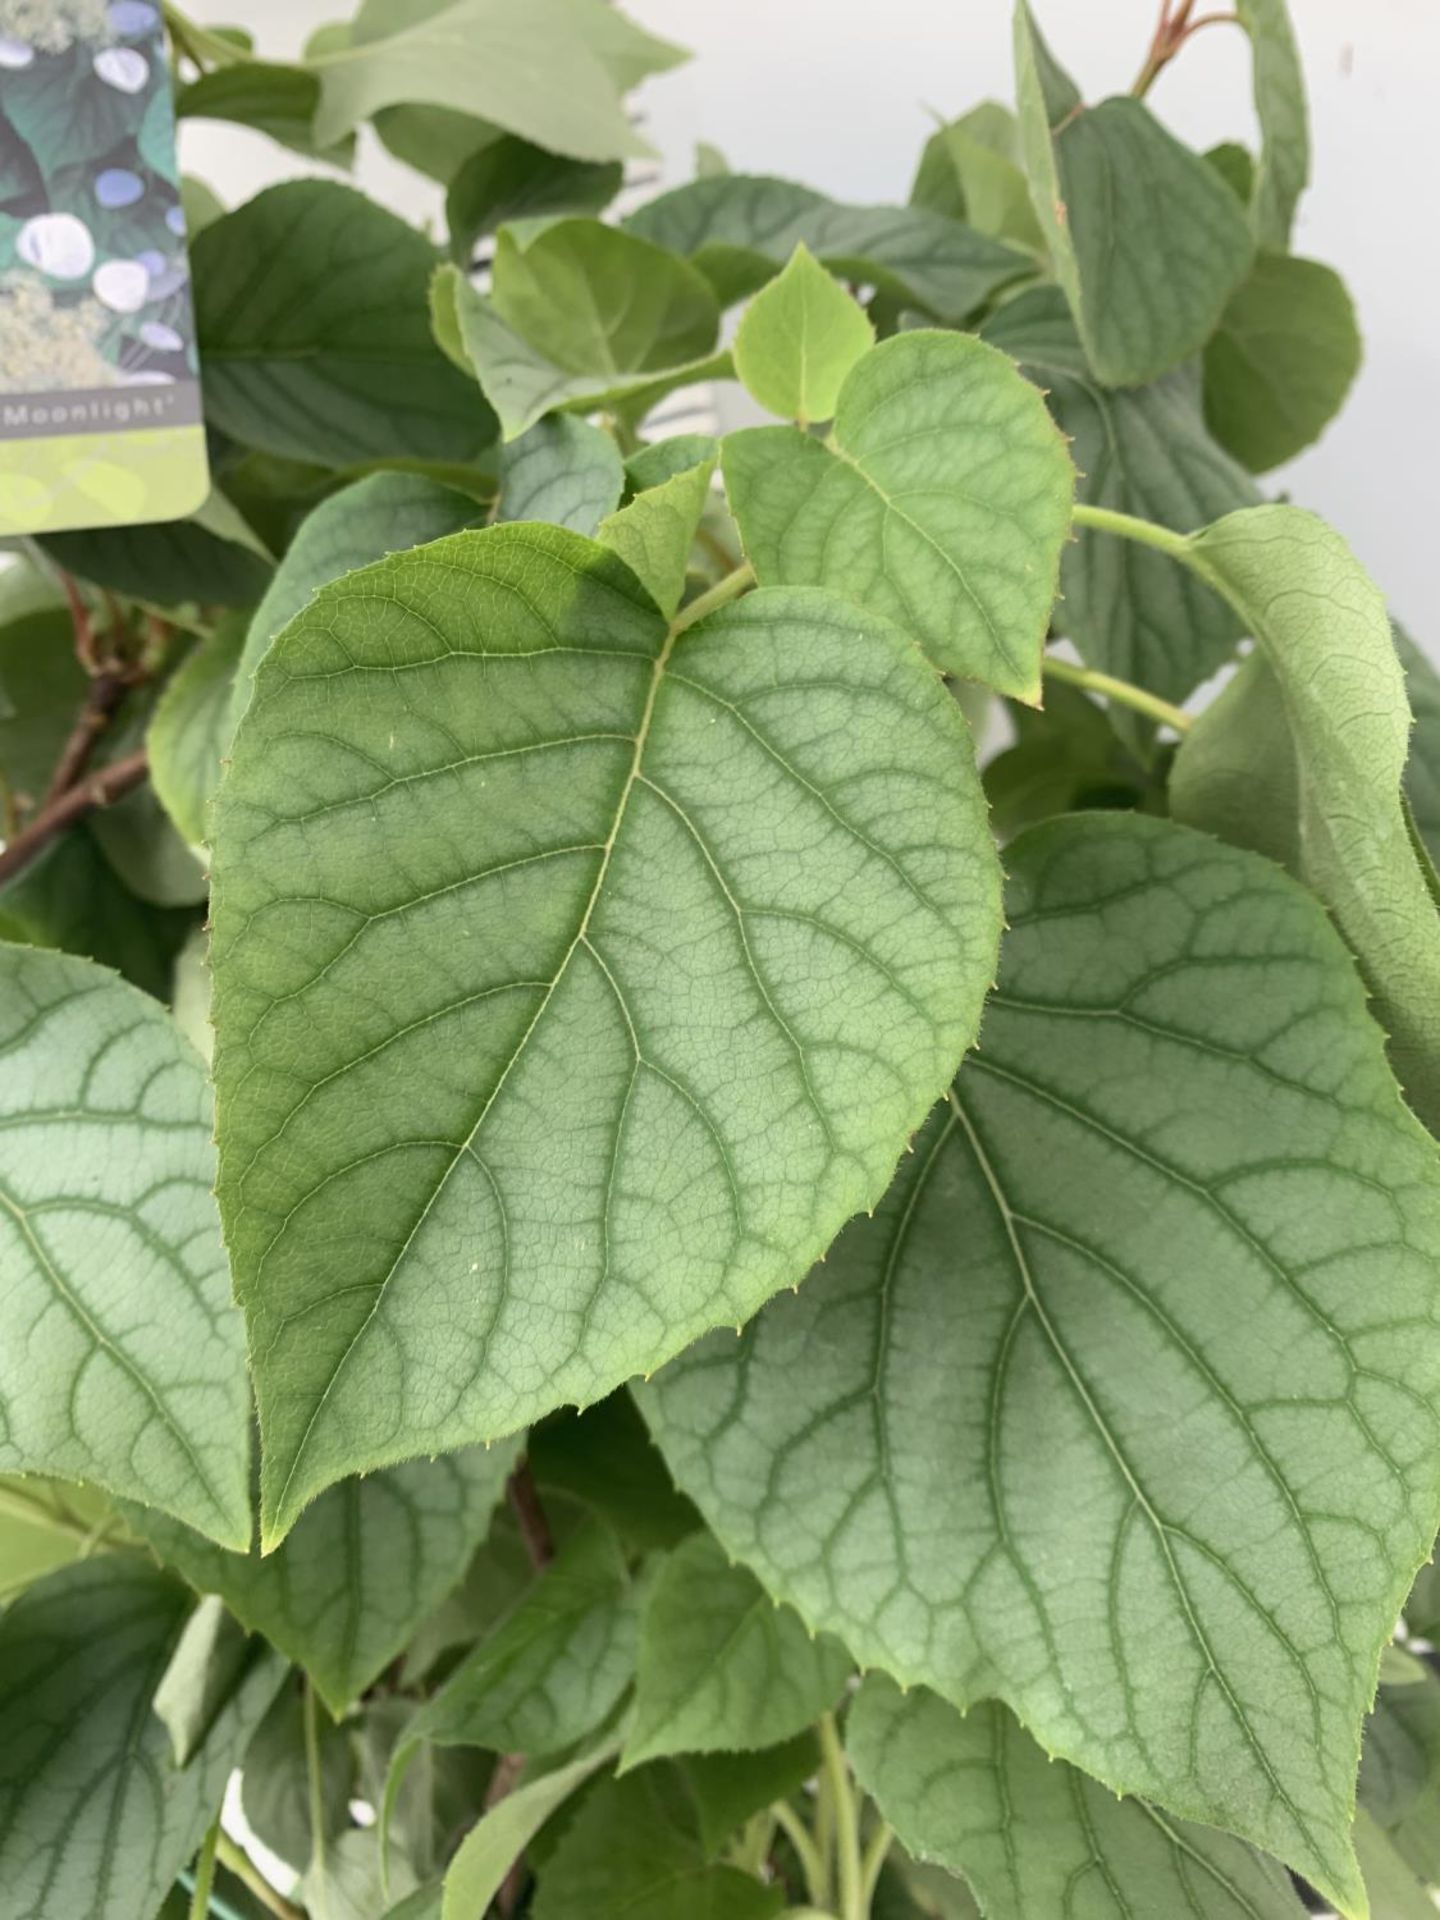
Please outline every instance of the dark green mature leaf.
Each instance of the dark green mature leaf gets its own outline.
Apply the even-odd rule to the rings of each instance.
[[[628,505],[607,517],[598,530],[598,538],[624,560],[667,618],[674,616],[683,596],[693,544],[712,491],[715,458],[712,454],[699,464],[637,494]]]
[[[1302,1920],[1304,1910],[1284,1869],[1227,1834],[1169,1818],[1139,1799],[1119,1799],[1082,1772],[1049,1758],[999,1702],[982,1702],[965,1715],[924,1688],[905,1695],[887,1678],[874,1674],[865,1681],[848,1718],[845,1741],[859,1780],[911,1853],[967,1876],[989,1920],[1024,1920],[1071,1911],[1076,1885],[1087,1885],[1084,1912],[1096,1920],[1130,1920],[1130,1916],[1193,1916],[1193,1920]]]
[[[190,847],[162,805],[152,782],[145,782],[115,804],[90,814],[88,828],[122,883],[142,900],[163,908],[196,907],[207,898],[208,884],[205,869],[196,851]],[[153,692],[130,698],[104,737],[97,759],[102,762],[119,759],[145,746],[150,719],[156,704]]]
[[[1277,680],[1295,756],[1296,779],[1292,805],[1300,875],[1328,906],[1374,996],[1376,1016],[1390,1038],[1392,1062],[1414,1108],[1432,1126],[1440,1123],[1440,923],[1426,874],[1412,844],[1400,795],[1411,720],[1383,598],[1339,535],[1313,516],[1288,506],[1268,506],[1230,516],[1187,542],[1190,561],[1240,611]]]
[[[115,1553],[61,1570],[22,1596],[0,1618],[0,1877],[8,1920],[53,1920],[63,1914],[88,1920],[130,1920],[157,1907],[218,1811],[225,1784],[284,1675],[283,1662],[268,1652],[257,1653],[243,1682],[220,1713],[197,1756],[184,1769],[173,1766],[166,1726],[148,1707],[179,1638],[191,1601],[186,1589],[139,1554]]]
[[[1050,58],[1025,0],[1020,0],[1015,17],[1015,48],[1022,145],[1034,208],[1094,373],[1110,387],[1140,385],[1174,369],[1202,347],[1249,266],[1254,246],[1242,211],[1229,187],[1203,159],[1177,142],[1136,98],[1113,98],[1085,108]]]
[[[209,802],[220,781],[223,757],[230,741],[235,678],[249,623],[242,614],[226,620],[191,652],[166,686],[150,720],[146,738],[152,783],[160,802],[187,843],[199,847],[207,838],[206,820]]]
[[[923,207],[861,207],[844,205],[791,182],[760,176],[726,174],[701,178],[649,202],[626,220],[627,230],[693,260],[725,306],[755,291],[785,265],[799,243],[839,276],[869,283],[938,321],[957,323],[969,317],[1002,287],[1034,271],[1032,258]]]
[[[248,705],[255,672],[275,635],[310,602],[320,587],[391,552],[407,550],[458,531],[479,519],[483,511],[472,497],[418,475],[382,472],[352,483],[321,503],[303,522],[252,619],[236,674],[230,718],[231,734]]]
[[[310,179],[274,186],[200,232],[193,246],[197,329],[202,353],[207,416],[242,443],[284,456],[336,465],[403,453],[442,460],[468,461],[495,436],[494,421],[477,390],[445,358],[430,335],[426,288],[437,257],[428,239],[348,186]]]
[[[1031,203],[1028,183],[1020,161],[1019,126],[1012,111],[993,102],[985,102],[937,130],[927,143],[910,196],[912,204],[927,206],[954,219],[967,220],[977,231],[1038,253],[1043,252],[1044,240]]]
[[[219,514],[127,527],[111,527],[42,536],[37,544],[61,567],[83,579],[125,595],[167,606],[189,601],[230,606],[249,606],[265,591],[274,566],[223,496],[213,495]]]
[[[319,77],[302,67],[257,61],[240,61],[207,71],[178,90],[175,101],[176,118],[212,119],[253,128],[300,154],[346,167],[354,161],[354,139],[350,136],[327,148],[317,145],[313,125],[321,93]]]
[[[1176,820],[1212,833],[1229,843],[1261,853],[1298,875],[1303,871],[1296,755],[1281,684],[1262,653],[1251,653],[1215,700],[1204,710],[1171,766],[1169,785],[1170,812]]]
[[[209,1093],[200,1064],[157,1003],[88,961],[33,949],[0,946],[0,1243],[6,1283],[0,1344],[1,1468],[86,1480],[183,1517],[215,1540],[242,1541],[249,1532],[247,1386],[241,1324],[233,1306],[214,1207]]]
[[[1263,472],[1293,457],[1316,440],[1343,403],[1361,363],[1361,342],[1352,301],[1341,279],[1331,268],[1286,254],[1262,253],[1232,298],[1204,352],[1205,419],[1213,436],[1253,472]]]
[[[916,330],[884,342],[857,363],[843,385],[832,435],[825,443],[789,427],[747,429],[726,438],[723,455],[726,489],[747,553],[761,584],[831,586],[910,631],[941,669],[1034,702],[1040,690],[1040,660],[1070,515],[1074,469],[1039,395],[1003,356],[972,336]]]
[[[265,1541],[276,1540],[315,1493],[347,1472],[513,1430],[561,1404],[595,1398],[797,1279],[848,1216],[877,1197],[905,1140],[971,1039],[999,922],[994,861],[962,716],[905,636],[825,593],[760,592],[677,633],[608,551],[560,529],[508,526],[456,537],[333,583],[285,631],[263,663],[215,810],[215,963],[223,1206],[238,1287],[251,1316],[264,1447]]]
[[[1310,166],[1308,119],[1303,71],[1285,0],[1236,0],[1236,12],[1252,41],[1255,103],[1263,141],[1255,179],[1251,215],[1259,246],[1279,251],[1288,247],[1296,206],[1308,183]]]
[[[55,764],[88,690],[88,680],[76,656],[70,615],[61,605],[26,608],[22,605],[15,616],[0,623],[0,787],[18,809],[36,807],[46,793]]]
[[[714,1858],[753,1815],[797,1793],[820,1767],[819,1743],[814,1733],[808,1730],[783,1744],[756,1752],[695,1754],[686,1756],[680,1768],[686,1789],[695,1807],[701,1841],[707,1856]]]
[[[645,1388],[641,1404],[677,1477],[725,1544],[813,1624],[841,1634],[858,1660],[966,1703],[998,1694],[1046,1746],[1105,1783],[1266,1846],[1354,1913],[1360,1890],[1349,1838],[1352,1781],[1378,1660],[1440,1501],[1435,1402],[1440,1346],[1433,1329],[1440,1181],[1433,1146],[1400,1103],[1350,960],[1315,900],[1267,863],[1159,820],[1095,814],[1049,824],[1011,844],[1010,932],[977,1052],[872,1222],[856,1223],[797,1295],[772,1304],[740,1338],[709,1340]]]
[[[303,1681],[292,1680],[277,1697],[255,1734],[242,1761],[241,1802],[245,1817],[257,1839],[299,1873],[311,1863],[313,1844],[304,1723]],[[322,1714],[317,1717],[324,1838],[331,1839],[345,1829],[356,1770],[349,1733]]]
[[[458,1582],[488,1527],[514,1455],[514,1448],[468,1449],[431,1461],[418,1461],[336,1486],[318,1501],[274,1554],[225,1552],[186,1528],[150,1513],[131,1511],[127,1516],[164,1560],[202,1591],[218,1594],[246,1626],[261,1633],[310,1674],[323,1699],[337,1715],[344,1711],[406,1645],[412,1633]]]
[[[701,1524],[694,1506],[675,1490],[667,1469],[627,1391],[622,1389],[583,1413],[557,1415],[531,1434],[527,1449],[528,1460],[546,1500],[547,1515],[555,1522],[550,1490],[559,1489],[604,1516],[631,1548],[641,1552],[673,1546]]]
[[[587,535],[594,535],[602,520],[618,506],[625,483],[624,464],[613,436],[590,423],[562,415],[537,421],[518,440],[510,441],[502,453],[497,518],[503,521],[541,520]]]
[[[1250,477],[1211,439],[1203,420],[1198,372],[1189,366],[1139,389],[1106,389],[1090,373],[1071,318],[1057,289],[1026,292],[1000,310],[986,326],[985,337],[1018,359],[1046,393],[1060,429],[1070,437],[1080,500],[1189,532],[1260,498]],[[1178,702],[1233,655],[1242,630],[1238,618],[1222,599],[1176,560],[1153,549],[1079,528],[1062,555],[1057,621],[1089,663]]]
[[[642,1621],[634,1719],[621,1762],[624,1769],[667,1755],[766,1748],[799,1734],[836,1703],[852,1667],[844,1647],[828,1636],[813,1637],[794,1611],[776,1604],[747,1569],[729,1562],[714,1537],[702,1531],[670,1553],[650,1589]]]
[[[767,1920],[785,1905],[781,1887],[768,1886],[730,1866],[711,1865],[687,1823],[675,1782],[661,1770],[651,1769],[628,1779],[604,1782],[590,1794],[542,1870],[533,1907],[535,1920],[673,1920],[682,1913],[689,1920]]]
[[[1440,1789],[1440,1680],[1432,1670],[1417,1663],[1417,1672],[1412,1684],[1380,1685],[1365,1731],[1358,1788],[1360,1801],[1382,1827],[1389,1829],[1399,1826],[1423,1798],[1434,1798]]]
[[[572,1747],[604,1723],[632,1678],[636,1660],[637,1604],[619,1542],[607,1526],[593,1521],[582,1528],[536,1580],[505,1621],[462,1662],[439,1693],[413,1719],[408,1738],[443,1745],[461,1744],[544,1757]]]
[[[452,180],[446,198],[446,218],[452,257],[462,267],[469,264],[477,241],[513,220],[563,214],[599,214],[619,190],[624,172],[620,164],[578,161],[547,151],[512,135],[505,135],[471,155]]]
[[[1044,709],[1034,710],[1015,704],[1010,716],[1016,731],[1016,743],[985,763],[983,778],[994,830],[1003,843],[1025,827],[1061,813],[1111,807],[1163,810],[1163,784],[1130,754],[1108,716],[1086,694],[1055,679],[1046,683]]]
[[[1426,655],[1403,628],[1392,622],[1392,637],[1405,674],[1406,688],[1414,723],[1404,775],[1404,788],[1419,832],[1433,860],[1440,859],[1440,676]]]
[[[599,0],[443,0],[438,5],[366,7],[372,26],[354,44],[312,61],[323,91],[316,123],[316,139],[329,145],[385,107],[402,102],[478,115],[553,152],[601,162],[650,151],[632,129],[620,95],[647,75],[667,71],[687,57],[680,49],[646,33]]]

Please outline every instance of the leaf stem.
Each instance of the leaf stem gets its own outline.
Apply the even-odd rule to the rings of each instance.
[[[835,1849],[840,1920],[866,1920],[863,1898],[863,1874],[856,1800],[834,1715],[827,1712],[818,1723],[824,1774],[829,1784],[835,1823]]]
[[[556,1551],[552,1534],[528,1460],[522,1456],[508,1479],[506,1489],[508,1501],[519,1528],[533,1570],[540,1573],[554,1561]]]
[[[216,1852],[220,1861],[255,1897],[278,1920],[305,1920],[303,1913],[274,1889],[259,1872],[243,1849],[222,1830],[218,1834]]]
[[[1046,656],[1042,664],[1044,674],[1051,679],[1075,686],[1121,704],[1175,730],[1182,735],[1193,725],[1191,716],[1178,707],[1133,684],[1099,671],[1083,667],[1053,656]]]
[[[1139,517],[1077,501],[1073,508],[1072,519],[1076,526],[1109,533],[1156,549],[1183,563],[1188,557],[1189,537]]]
[[[799,1860],[805,1880],[807,1896],[815,1907],[820,1908],[828,1894],[826,1865],[813,1837],[802,1818],[788,1802],[778,1802],[771,1808],[776,1824],[789,1840]]]
[[[714,611],[738,597],[756,584],[753,568],[748,562],[744,562],[682,609],[672,623],[672,633],[677,636]]]
[[[882,1819],[877,1824],[866,1845],[862,1860],[861,1883],[861,1920],[869,1920],[876,1887],[895,1836],[893,1828]]]
[[[324,1785],[320,1750],[317,1697],[313,1682],[307,1672],[303,1686],[303,1723],[311,1844],[311,1851],[307,1881],[313,1881],[315,1890],[313,1901],[307,1892],[307,1905],[312,1906],[316,1920],[327,1920],[325,1820]]]
[[[188,1920],[206,1920],[210,1912],[210,1899],[214,1876],[217,1849],[220,1832],[220,1817],[218,1812],[202,1842],[196,1861],[194,1882]]]

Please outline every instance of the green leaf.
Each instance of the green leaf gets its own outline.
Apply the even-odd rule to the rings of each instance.
[[[762,584],[831,586],[910,631],[941,669],[1033,701],[1039,696],[1041,655],[1069,521],[1074,476],[1068,454],[1039,397],[1003,356],[971,336],[917,330],[884,342],[858,362],[844,383],[831,439],[824,443],[788,427],[750,429],[728,436],[722,452],[726,487],[747,553]]]
[[[1434,1901],[1400,1850],[1362,1807],[1357,1812],[1355,1826],[1355,1847],[1362,1867],[1372,1920],[1430,1920],[1436,1910]]]
[[[205,843],[208,805],[220,781],[222,759],[229,745],[235,678],[249,623],[244,616],[232,616],[196,647],[167,684],[151,718],[146,737],[152,782],[159,800],[187,843],[197,847]]]
[[[1440,858],[1440,676],[1425,654],[1404,629],[1392,621],[1392,637],[1405,674],[1407,696],[1414,719],[1404,777],[1405,792],[1419,832],[1433,860]]]
[[[1017,734],[1016,743],[987,762],[983,776],[993,827],[1003,843],[1027,826],[1061,813],[1108,807],[1162,810],[1163,787],[1127,750],[1107,715],[1082,692],[1053,679],[1046,686],[1043,710],[1013,705],[1010,717]]]
[[[1295,758],[1294,814],[1300,876],[1319,895],[1354,953],[1374,999],[1376,1017],[1390,1038],[1392,1063],[1412,1105],[1428,1124],[1440,1124],[1440,926],[1427,879],[1411,842],[1399,792],[1408,746],[1410,716],[1383,598],[1339,535],[1315,517],[1289,506],[1268,506],[1229,516],[1187,543],[1190,560],[1203,579],[1225,593],[1250,628],[1279,686]]]
[[[214,68],[179,88],[175,102],[176,117],[211,119],[251,128],[304,156],[340,166],[353,165],[354,139],[348,136],[332,146],[318,146],[313,127],[321,93],[319,77],[302,67],[259,61],[240,61]]]
[[[117,1552],[64,1569],[20,1597],[0,1618],[0,1884],[4,1884],[7,1920],[46,1920],[83,1913],[85,1920],[128,1920],[155,1911],[218,1811],[225,1785],[283,1676],[283,1662],[260,1651],[188,1767],[174,1767],[166,1726],[148,1707],[179,1639],[191,1603],[186,1589],[139,1554]]]
[[[428,320],[427,287],[437,257],[428,239],[353,189],[330,181],[305,180],[274,186],[202,230],[192,245],[196,308],[208,418],[241,442],[279,455],[337,465],[401,453],[442,460],[468,461],[494,437],[494,422],[480,396],[435,346]]]
[[[71,619],[64,607],[23,609],[0,625],[0,786],[23,811],[39,805],[47,790],[54,767],[88,691],[88,679],[76,656]]]
[[[242,1762],[241,1803],[245,1818],[257,1839],[300,1874],[310,1865],[313,1847],[304,1725],[303,1681],[294,1680],[280,1693],[254,1735]],[[317,1716],[324,1839],[330,1841],[349,1825],[348,1809],[354,1783],[355,1765],[349,1734],[323,1714]]]
[[[200,1591],[218,1594],[246,1627],[259,1632],[310,1674],[323,1700],[338,1716],[405,1647],[416,1628],[458,1582],[488,1526],[514,1455],[514,1448],[469,1449],[431,1461],[419,1461],[336,1486],[317,1502],[274,1554],[222,1551],[185,1528],[150,1513],[131,1511],[128,1517],[161,1557]]]
[[[1342,280],[1331,268],[1289,255],[1262,253],[1224,311],[1218,328],[1204,351],[1205,422],[1216,439],[1253,472],[1263,472],[1292,458],[1314,442],[1343,404],[1361,362],[1361,340],[1352,303]]]
[[[384,1856],[390,1862],[402,1857],[422,1880],[436,1873],[454,1850],[456,1835],[473,1823],[491,1788],[505,1786],[510,1774],[497,1775],[499,1756],[469,1748],[424,1748],[415,1754],[395,1792],[388,1791],[397,1750],[407,1738],[416,1700],[404,1693],[386,1695],[372,1692],[356,1719],[347,1720],[344,1728],[359,1748],[360,1774],[356,1789],[362,1800],[384,1813],[379,1825]],[[407,1656],[405,1686],[413,1684]]]
[[[1360,1896],[1348,1829],[1360,1733],[1379,1659],[1440,1501],[1434,1398],[1440,1358],[1428,1316],[1440,1222],[1440,1175],[1433,1146],[1400,1103],[1351,963],[1318,903],[1268,863],[1160,820],[1090,814],[1047,824],[1010,845],[1009,933],[983,1039],[872,1222],[853,1225],[801,1290],[772,1304],[740,1337],[714,1337],[659,1376],[640,1398],[664,1454],[724,1545],[814,1626],[840,1634],[858,1661],[966,1704],[994,1694],[1052,1751],[1104,1782],[1274,1851],[1352,1914]]]
[[[1310,167],[1308,119],[1303,72],[1285,0],[1236,0],[1236,12],[1252,41],[1254,99],[1263,140],[1255,178],[1251,217],[1259,246],[1279,251],[1288,247],[1296,207],[1308,183]]]
[[[545,150],[512,135],[505,135],[470,156],[451,181],[446,199],[446,219],[452,257],[461,267],[468,267],[477,242],[510,221],[563,214],[600,214],[619,191],[624,174],[620,164],[578,161]]]
[[[679,49],[646,33],[599,0],[458,0],[457,4],[424,7],[419,21],[407,10],[391,9],[397,30],[314,60],[322,91],[314,132],[321,144],[331,145],[379,110],[398,103],[464,110],[552,151],[586,160],[607,161],[651,151],[631,128],[620,94],[648,74],[665,72],[686,58]]]
[[[1022,294],[986,324],[985,338],[1021,361],[1028,374],[1047,391],[1052,414],[1071,442],[1079,499],[1187,533],[1260,498],[1251,478],[1211,439],[1203,419],[1198,371],[1192,365],[1140,388],[1107,390],[1090,373],[1063,299],[1055,288]],[[1056,619],[1088,663],[1176,702],[1184,699],[1234,654],[1242,629],[1232,609],[1172,556],[1081,527],[1063,552]]]
[[[808,1730],[783,1744],[756,1752],[694,1754],[685,1756],[681,1769],[686,1788],[695,1807],[701,1842],[707,1857],[715,1857],[750,1818],[779,1801],[792,1797],[820,1769],[819,1745],[814,1733]]]
[[[833,419],[846,375],[874,342],[874,330],[859,303],[798,243],[784,270],[754,297],[741,319],[732,350],[736,372],[754,399],[770,412],[803,425]]]
[[[626,468],[630,486],[635,493],[656,487],[708,460],[718,460],[721,443],[715,436],[698,432],[675,435],[643,447],[627,459]]]
[[[1283,1869],[1229,1835],[1169,1818],[1139,1799],[1121,1799],[1062,1761],[1053,1762],[998,1701],[982,1702],[965,1715],[923,1688],[905,1695],[888,1678],[872,1674],[863,1685],[847,1720],[846,1743],[857,1777],[910,1853],[968,1878],[988,1920],[1020,1920],[1072,1911],[1077,1885],[1091,1886],[1085,1911],[1101,1915],[1203,1915],[1205,1920],[1302,1920],[1304,1909]]]
[[[209,890],[205,869],[195,850],[189,846],[160,801],[153,782],[145,782],[115,804],[92,813],[86,825],[123,885],[140,899],[160,908],[194,907],[204,901]],[[107,732],[96,760],[102,763],[123,758],[146,745],[150,719],[156,707],[156,696],[150,691],[130,699]]]
[[[1170,813],[1176,820],[1212,833],[1231,844],[1251,848],[1299,875],[1303,869],[1296,755],[1281,684],[1262,653],[1252,653],[1203,713],[1172,764],[1169,782]]]
[[[697,1837],[683,1824],[674,1784],[653,1769],[627,1779],[603,1782],[588,1796],[542,1870],[533,1907],[534,1920],[673,1920],[682,1913],[689,1920],[767,1920],[785,1905],[781,1887],[764,1885],[733,1867],[708,1864]]]
[[[692,547],[711,492],[716,457],[711,455],[699,464],[637,494],[628,505],[607,517],[598,528],[598,538],[627,564],[663,614],[672,618],[683,596]]]
[[[800,243],[839,277],[865,282],[940,322],[959,323],[971,316],[1002,287],[1034,271],[1033,259],[924,207],[859,207],[836,203],[807,188],[769,177],[728,174],[701,178],[649,202],[626,220],[627,230],[693,260],[725,306],[754,292],[784,266]]]
[[[603,1516],[635,1552],[671,1547],[701,1524],[692,1503],[678,1494],[628,1392],[622,1389],[585,1412],[558,1414],[531,1434],[526,1455],[542,1492],[559,1489]]]
[[[305,518],[252,619],[234,681],[234,694],[229,718],[232,735],[248,705],[256,671],[276,634],[307,606],[319,588],[390,553],[422,545],[472,525],[483,511],[471,497],[417,475],[382,472],[355,482],[325,500]]]
[[[0,1479],[0,1606],[8,1605],[18,1593],[58,1568],[88,1556],[112,1515],[108,1505],[96,1492],[60,1482],[49,1482],[32,1477]]]
[[[624,464],[612,435],[589,423],[563,416],[536,421],[519,439],[506,444],[501,457],[498,519],[505,521],[544,521],[593,536],[604,518],[617,508],[625,483]]]
[[[486,1911],[520,1855],[557,1810],[619,1751],[620,1735],[613,1735],[576,1759],[533,1780],[525,1780],[476,1822],[455,1854],[445,1875],[441,1920],[470,1920]]]
[[[128,596],[166,606],[194,600],[209,605],[248,606],[264,592],[274,567],[271,561],[253,545],[254,538],[232,508],[222,531],[203,523],[200,513],[183,520],[46,535],[36,542],[59,566],[85,580]],[[223,508],[229,504],[216,492],[211,501]]]
[[[241,1324],[234,1310],[211,1194],[213,1179],[209,1093],[200,1064],[157,1002],[85,960],[5,945],[0,948],[0,1047],[6,1066],[0,1086],[0,1264],[5,1272],[4,1337],[0,1345],[1,1468],[85,1480],[181,1517],[216,1540],[243,1541],[249,1533],[247,1385]]]
[[[1361,1803],[1383,1828],[1398,1827],[1422,1800],[1433,1800],[1440,1786],[1440,1677],[1421,1664],[1414,1684],[1380,1686],[1365,1729],[1358,1790]]]
[[[845,1219],[880,1194],[897,1154],[972,1037],[998,926],[995,866],[963,718],[905,637],[828,594],[763,592],[669,633],[626,567],[580,536],[530,525],[461,535],[331,584],[270,648],[214,811],[216,1025],[222,1205],[238,1287],[250,1315],[263,1434],[266,1545],[281,1537],[309,1498],[345,1473],[515,1430],[561,1404],[592,1400],[799,1278]]]
[[[422,1739],[440,1745],[465,1745],[542,1757],[564,1751],[590,1735],[606,1720],[635,1673],[637,1602],[618,1541],[607,1526],[593,1521],[582,1528],[535,1581],[503,1623],[460,1664],[440,1692],[420,1709],[410,1726],[407,1744]]]
[[[800,1733],[834,1705],[852,1669],[844,1647],[828,1636],[813,1638],[793,1610],[777,1606],[748,1570],[730,1563],[714,1538],[703,1531],[675,1549],[664,1563],[650,1591],[642,1620],[634,1718],[622,1758],[622,1770],[669,1754],[756,1749],[773,1746]]]
[[[173,1762],[178,1768],[188,1765],[247,1675],[258,1646],[216,1598],[207,1595],[190,1613],[150,1704],[170,1735]]]
[[[1206,151],[1204,158],[1227,183],[1240,201],[1248,207],[1253,196],[1255,175],[1255,159],[1247,147],[1235,142],[1221,142]]]
[[[1114,98],[1083,108],[1068,82],[1062,87],[1041,71],[1049,57],[1025,0],[1019,0],[1015,17],[1015,54],[1023,151],[1034,208],[1094,373],[1107,386],[1140,385],[1178,366],[1202,347],[1250,265],[1253,245],[1243,211],[1229,187],[1203,159],[1178,143],[1136,98]]]
[[[979,232],[1038,253],[1044,250],[1044,239],[1031,202],[1027,178],[1020,163],[1019,126],[1013,113],[1006,107],[987,101],[937,129],[927,142],[910,195],[911,203],[971,224]]]

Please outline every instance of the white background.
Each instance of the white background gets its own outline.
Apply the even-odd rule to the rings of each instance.
[[[1367,356],[1347,409],[1319,446],[1267,483],[1325,514],[1345,532],[1416,636],[1440,658],[1440,613],[1431,608],[1430,552],[1440,541],[1433,508],[1440,503],[1440,271],[1436,267],[1437,86],[1440,82],[1440,0],[1291,0],[1311,91],[1315,153],[1314,184],[1301,212],[1296,248],[1342,271],[1358,303]],[[733,168],[786,175],[855,201],[903,200],[932,111],[950,117],[984,97],[1011,98],[1009,0],[626,0],[635,19],[695,52],[692,64],[647,85],[639,100],[667,182],[687,178],[695,139],[719,145]],[[1201,32],[1156,86],[1151,103],[1181,137],[1204,146],[1225,137],[1254,141],[1245,40],[1233,27]],[[1127,88],[1143,56],[1159,0],[1036,0],[1036,12],[1056,51],[1090,98]],[[191,122],[182,132],[182,161],[233,202],[297,169],[295,159],[245,131]],[[205,21],[243,20],[265,53],[293,55],[312,28],[345,9],[332,0],[207,0],[193,9]],[[422,181],[367,148],[360,183],[418,221],[436,216],[439,198]]]

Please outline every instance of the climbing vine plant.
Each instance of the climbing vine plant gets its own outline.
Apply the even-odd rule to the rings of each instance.
[[[625,93],[681,56],[596,0],[370,1],[289,65],[170,15],[180,115],[240,121],[323,166],[231,209],[185,182],[214,493],[191,520],[28,543],[0,581],[0,1906],[14,1920],[312,1916],[312,1920],[626,1920],[1112,1915],[1410,1920],[1440,1886],[1440,1600],[1429,1559],[1440,1519],[1440,683],[1336,531],[1265,490],[1342,404],[1361,350],[1341,280],[1289,246],[1309,167],[1303,85],[1283,0],[1239,0],[1259,136],[1196,154],[1151,109],[1152,89],[1210,16],[1168,0],[1131,92],[1095,99],[1017,6],[1014,108],[985,102],[929,135],[906,207],[852,205],[703,156],[696,179],[646,199]],[[446,191],[443,246],[340,181],[361,124]],[[675,410],[698,387],[747,425],[712,435]],[[5,65],[26,66],[28,12],[7,8]]]

